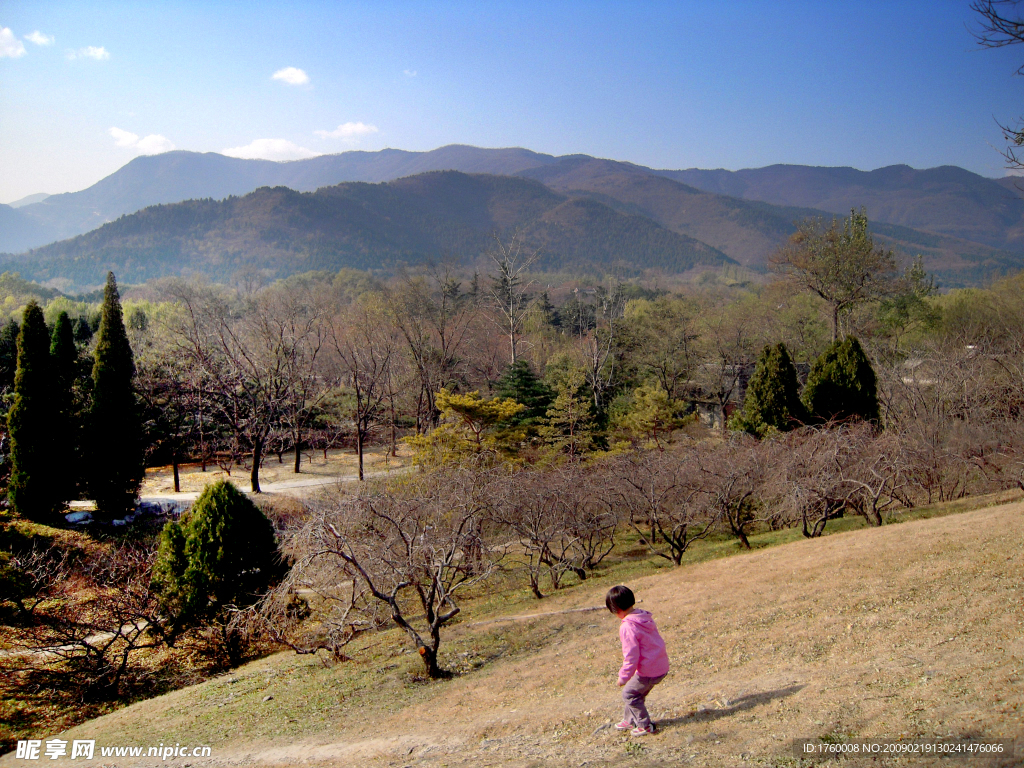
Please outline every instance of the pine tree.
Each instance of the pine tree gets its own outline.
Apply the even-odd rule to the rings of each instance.
[[[53,489],[54,458],[52,452],[54,434],[52,420],[49,339],[42,311],[36,302],[32,301],[26,307],[17,343],[17,367],[14,383],[14,401],[8,416],[12,470],[8,488],[8,497],[12,508],[22,517],[42,521],[52,517],[55,510],[55,499]]]
[[[133,382],[135,368],[132,352],[125,329],[119,297],[113,273],[108,273],[92,373],[93,390],[89,421],[89,449],[94,463],[89,475],[90,491],[96,502],[99,515],[108,519],[122,516],[133,510],[144,473],[142,430]]]
[[[673,400],[659,383],[649,383],[634,390],[631,409],[618,420],[618,426],[624,430],[632,441],[646,441],[659,449],[663,449],[662,443],[671,436],[672,432],[685,424],[685,404],[677,400]]]
[[[557,396],[547,412],[548,424],[540,429],[541,436],[557,451],[566,453],[572,458],[577,458],[587,453],[594,447],[594,418],[589,399],[581,394],[585,379],[581,371],[572,371],[559,386]]]
[[[78,464],[79,421],[76,407],[74,388],[78,371],[78,351],[75,343],[72,324],[68,314],[62,310],[56,321],[51,338],[50,350],[53,434],[54,438],[53,455],[53,464],[56,469],[54,480],[54,495],[59,502],[65,502],[77,497],[76,489],[79,477]]]
[[[774,346],[766,345],[757,362],[755,370],[748,383],[743,409],[732,424],[734,428],[744,430],[758,437],[764,437],[770,430],[789,431],[807,420],[806,410],[800,400],[796,369],[784,344],[780,343]]]
[[[496,390],[498,397],[511,399],[525,406],[525,409],[511,418],[508,423],[517,426],[531,426],[541,423],[553,399],[553,394],[550,388],[534,374],[529,364],[521,358],[508,366],[498,381]]]
[[[832,343],[812,366],[803,395],[803,402],[813,418],[819,421],[837,421],[855,418],[877,422],[879,414],[875,373],[858,340],[851,335],[842,340]]]
[[[163,611],[170,621],[169,632],[172,637],[188,627],[218,620],[229,606],[244,607],[252,604],[282,573],[282,560],[272,525],[261,510],[230,482],[221,481],[206,487],[182,522],[169,521],[162,531],[154,571],[154,585],[159,592]]]

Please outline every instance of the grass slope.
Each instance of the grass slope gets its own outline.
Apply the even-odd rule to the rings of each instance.
[[[617,568],[540,603],[512,594],[488,606],[492,615],[549,611],[599,605],[608,585],[627,578],[667,640],[674,671],[648,698],[662,733],[636,741],[609,728],[621,714],[614,674],[620,662],[615,620],[603,611],[539,617],[535,621],[473,624],[468,618],[447,633],[445,663],[462,673],[450,682],[416,683],[417,662],[394,635],[354,662],[329,667],[284,653],[248,665],[231,674],[122,710],[74,728],[61,738],[93,738],[102,745],[210,744],[214,757],[190,765],[546,766],[551,765],[798,765],[789,747],[791,738],[924,738],[958,736],[1023,738],[1021,673],[1024,668],[1022,585],[1024,503],[1018,501],[964,513],[852,531],[658,571],[644,576]],[[105,758],[92,765],[147,765],[147,761]],[[1023,740],[1015,758],[975,765],[1019,765]],[[762,545],[794,534],[781,531],[759,541]],[[915,767],[940,763],[916,758]],[[0,764],[17,765],[10,754]]]

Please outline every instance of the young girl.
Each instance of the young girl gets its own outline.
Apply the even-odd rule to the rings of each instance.
[[[624,586],[614,586],[606,595],[606,607],[621,620],[619,631],[624,659],[618,678],[618,686],[624,686],[625,715],[623,721],[615,726],[617,730],[630,730],[633,736],[653,734],[656,730],[655,725],[650,719],[645,703],[646,696],[656,684],[663,680],[670,668],[665,644],[649,612],[634,608],[635,598],[631,590]]]

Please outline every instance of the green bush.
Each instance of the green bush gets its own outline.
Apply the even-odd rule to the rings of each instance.
[[[169,521],[161,533],[153,580],[168,624],[168,634],[171,641],[184,629],[224,621],[230,608],[251,606],[282,574],[283,564],[272,525],[263,513],[248,497],[226,480],[207,486],[181,522]]]

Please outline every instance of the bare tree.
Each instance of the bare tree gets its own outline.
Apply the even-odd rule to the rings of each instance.
[[[247,446],[251,456],[250,480],[253,493],[260,493],[259,473],[271,431],[290,418],[298,429],[319,382],[316,364],[326,337],[326,301],[290,296],[287,287],[273,287],[249,296],[238,296],[201,284],[175,280],[166,285],[167,294],[183,308],[176,329],[176,346],[183,359],[196,368],[206,404],[240,444]]]
[[[691,451],[646,451],[636,450],[609,465],[605,479],[608,490],[628,513],[629,524],[640,537],[640,543],[653,553],[678,565],[691,545],[711,534],[718,519],[718,510],[707,504],[701,492],[700,467]]]
[[[385,301],[394,323],[405,341],[418,381],[418,392],[416,405],[417,435],[436,424],[440,414],[435,401],[436,393],[453,385],[462,377],[462,353],[476,308],[468,296],[463,293],[450,264],[430,265],[425,274],[405,277],[397,288],[384,292]]]
[[[297,544],[300,557],[293,568],[294,578],[320,592],[349,594],[349,581],[358,583],[354,599],[357,610],[349,612],[345,622],[354,627],[351,616],[373,624],[376,611],[383,609],[393,623],[405,632],[422,657],[429,678],[447,677],[438,660],[442,627],[459,615],[458,595],[487,577],[493,569],[492,548],[479,541],[482,509],[476,475],[466,472],[439,472],[428,475],[402,495],[386,489],[369,489],[352,496],[335,496],[317,505]],[[478,553],[480,557],[467,558],[467,553]]]
[[[352,405],[351,413],[355,431],[359,481],[364,479],[364,447],[373,426],[389,404],[393,410],[394,393],[391,386],[392,382],[391,362],[398,342],[396,331],[387,323],[383,309],[371,296],[355,302],[342,316],[336,317],[331,329],[331,346],[342,373],[343,380],[351,395]]]
[[[1019,0],[975,0],[969,7],[981,17],[980,27],[973,32],[980,45],[985,48],[998,48],[1024,43],[1024,17],[1019,10],[1020,4]],[[1020,148],[1024,143],[1024,123],[1019,119],[1017,126],[999,124],[1008,145],[1004,153],[1008,169],[1018,169],[1024,167],[1024,160],[1018,153]],[[1015,74],[1024,74],[1024,64],[1017,69]]]
[[[613,510],[593,488],[591,473],[574,463],[554,470],[521,470],[490,483],[489,517],[502,532],[514,537],[516,544],[509,548],[509,561],[527,574],[530,588],[536,598],[542,598],[541,577],[546,574],[553,590],[561,589],[566,574],[573,574],[581,581],[612,551],[617,520]]]
[[[54,598],[45,611],[36,611],[31,623],[20,632],[17,646],[31,668],[61,671],[70,677],[85,699],[109,699],[118,697],[123,691],[123,681],[132,671],[132,662],[141,651],[154,648],[162,643],[158,620],[158,601],[150,583],[154,552],[150,549],[131,545],[120,545],[102,558],[92,558],[77,568],[75,578],[54,582],[52,588]]]
[[[533,280],[526,279],[529,268],[538,260],[540,250],[523,252],[524,245],[520,233],[516,230],[506,244],[497,233],[494,237],[496,248],[489,255],[496,267],[496,274],[492,275],[492,286],[489,292],[494,306],[500,314],[502,326],[510,344],[510,363],[514,365],[516,361],[524,323],[530,308],[529,288],[533,285]]]

